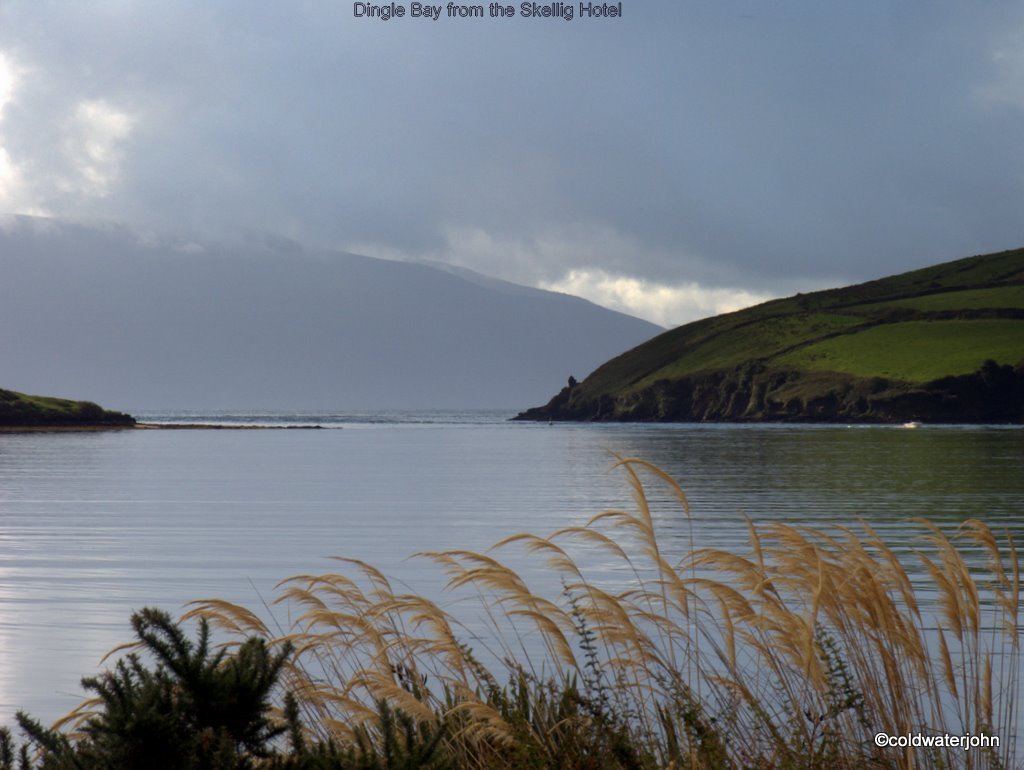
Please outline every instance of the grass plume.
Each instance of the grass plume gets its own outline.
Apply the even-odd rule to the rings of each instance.
[[[1009,533],[995,533],[982,521],[968,520],[953,534],[920,520],[918,549],[899,557],[870,526],[818,528],[749,522],[749,549],[743,553],[692,547],[675,554],[658,539],[655,499],[670,501],[680,516],[690,516],[685,493],[666,473],[642,460],[624,458],[617,462],[634,492],[635,511],[601,511],[584,526],[564,528],[549,535],[519,534],[502,539],[488,553],[454,550],[424,553],[446,579],[444,602],[401,590],[376,568],[356,559],[341,559],[344,570],[287,578],[277,599],[296,619],[280,634],[271,619],[220,599],[195,602],[188,613],[242,640],[256,635],[295,652],[282,663],[284,689],[293,694],[293,745],[342,747],[355,767],[428,766],[466,768],[1019,768],[1015,747],[1020,719],[1020,579],[1018,551]],[[873,739],[878,732],[999,736],[999,748],[878,748]],[[527,577],[502,559],[537,559],[557,591],[535,591]],[[611,583],[591,576],[594,552],[618,567]]]

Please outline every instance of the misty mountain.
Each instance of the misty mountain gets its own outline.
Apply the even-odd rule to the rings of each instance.
[[[254,238],[234,245],[148,240],[125,228],[98,228],[19,216],[0,221],[0,387],[87,399],[120,409],[329,409],[514,407],[539,401],[573,374],[581,378],[610,357],[663,331],[659,327],[571,296],[519,286],[444,265],[387,261],[338,252],[315,251],[280,238]]]

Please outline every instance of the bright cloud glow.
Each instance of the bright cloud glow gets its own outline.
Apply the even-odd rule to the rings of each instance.
[[[596,226],[567,225],[539,231],[530,236],[497,235],[483,228],[468,226],[449,226],[443,229],[444,246],[438,250],[413,254],[371,242],[352,243],[347,246],[352,252],[388,259],[405,260],[426,259],[457,265],[522,284],[582,297],[602,306],[638,317],[666,327],[672,327],[694,320],[740,309],[764,302],[778,295],[731,287],[709,286],[695,280],[673,284],[644,279],[621,272],[610,265],[638,263],[647,249],[635,239],[612,228]],[[694,273],[707,268],[699,258],[688,258]],[[553,277],[553,268],[573,263],[586,266],[559,270]]]
[[[0,145],[0,207],[9,211],[11,202],[17,197],[17,193],[22,184],[19,172],[12,162],[6,149]]]
[[[8,107],[18,99],[26,84],[26,74],[35,76],[36,72],[22,68],[7,54],[0,52],[0,211],[41,216],[49,215],[49,204],[55,200],[54,193],[73,197],[100,198],[109,195],[120,176],[124,156],[123,147],[137,121],[133,116],[114,107],[105,100],[74,101],[64,120],[56,122],[62,134],[58,144],[60,153],[49,153],[46,159],[32,154],[31,147],[26,153],[24,140],[16,153],[11,139],[12,129]]]
[[[24,71],[7,55],[0,51],[0,211],[7,213],[16,213],[37,216],[47,216],[49,212],[34,202],[21,167],[11,155],[5,143],[6,135],[4,123],[6,108],[14,102],[20,84],[23,79]]]
[[[61,180],[60,185],[63,192],[79,193],[96,197],[102,197],[108,195],[120,174],[120,168],[123,157],[122,144],[129,136],[135,123],[135,118],[101,100],[79,102],[68,124],[64,148],[65,155],[71,162],[73,174]]]
[[[6,107],[13,99],[18,78],[17,69],[11,60],[0,51],[0,206],[5,210],[10,210],[18,207],[16,203],[23,187],[23,181],[18,169],[12,160],[3,142],[4,137],[2,132],[4,112]]]
[[[540,283],[541,288],[583,297],[600,305],[636,316],[667,327],[672,327],[697,319],[737,310],[766,301],[773,297],[740,289],[701,286],[695,282],[671,285],[647,281],[628,276],[611,274],[602,270],[584,270],[570,270],[561,280]]]
[[[600,264],[635,262],[645,250],[637,240],[610,227],[599,225],[579,223],[545,227],[527,235],[497,234],[476,226],[446,226],[443,231],[445,246],[438,259],[524,283],[533,283],[540,277],[553,278],[551,267],[558,266],[560,274],[563,265]]]
[[[587,265],[586,272],[602,269],[615,273],[617,265],[634,264],[652,254],[652,249],[635,238],[610,227],[591,224],[571,223],[537,229],[530,233],[498,233],[475,225],[446,225],[441,228],[442,247],[429,250],[408,251],[377,242],[362,241],[347,243],[346,248],[352,252],[380,258],[404,261],[423,259],[447,263],[526,285],[539,285],[542,281],[555,282],[565,275],[567,269]],[[688,259],[692,265],[700,261]]]

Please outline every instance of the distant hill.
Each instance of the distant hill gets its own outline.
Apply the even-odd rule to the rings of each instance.
[[[331,410],[513,407],[545,398],[553,382],[586,374],[614,354],[664,331],[660,327],[567,295],[515,285],[462,270],[310,249],[283,239],[263,236],[235,243],[152,242],[127,229],[89,227],[27,217],[0,218],[0,359],[5,386],[28,392],[70,392],[104,403],[117,403],[134,412],[147,409],[199,409]]]
[[[129,427],[135,424],[135,420],[129,415],[104,409],[92,402],[28,395],[8,390],[0,389],[0,428],[49,427],[81,427],[85,426],[106,427]]]
[[[564,389],[547,404],[520,414],[518,420],[783,421],[901,422],[913,420],[949,422],[1024,422],[1024,248],[995,254],[971,257],[849,287],[798,295],[696,322],[671,330],[605,363],[582,382]]]

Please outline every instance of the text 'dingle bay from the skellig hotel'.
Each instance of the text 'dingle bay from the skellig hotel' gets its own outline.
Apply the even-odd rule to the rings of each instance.
[[[591,2],[568,3],[558,2],[544,4],[533,2],[524,2],[517,5],[494,2],[486,4],[460,4],[452,2],[436,5],[422,2],[375,4],[356,1],[353,5],[353,18],[371,18],[383,21],[395,19],[426,19],[437,21],[444,18],[449,19],[493,18],[558,19],[569,21],[576,19],[614,19],[623,17],[623,3]]]

